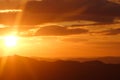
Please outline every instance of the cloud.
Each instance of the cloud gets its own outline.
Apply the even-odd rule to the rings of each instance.
[[[40,28],[35,34],[37,36],[57,36],[70,35],[80,34],[84,33],[88,33],[89,31],[90,30],[80,28],[70,29],[66,27],[56,25],[53,25],[49,26],[45,26]]]
[[[87,44],[92,45],[97,48],[103,48],[105,50],[106,49],[107,51],[112,50],[116,50],[115,51],[114,53],[118,51],[120,46],[120,42],[118,41],[106,41],[102,42],[98,41],[99,42],[91,42],[90,44],[90,42]],[[106,48],[107,48],[109,49],[107,50]]]
[[[86,41],[88,41],[88,39],[78,38],[80,37],[76,38],[66,38],[62,39],[62,41],[67,42],[71,42],[76,43]]]
[[[116,35],[120,34],[120,28],[115,28],[117,29],[113,29],[105,30],[98,33],[101,33],[105,35]]]
[[[22,14],[22,18],[20,22],[21,24],[30,25],[35,25],[43,23],[57,22],[70,21],[84,20],[97,21],[95,22],[109,23],[113,22],[115,18],[120,18],[120,4],[107,1],[108,0],[44,0],[40,1],[32,0],[28,0],[28,1]],[[16,24],[14,23],[16,19],[17,13],[9,13],[1,14],[0,12],[0,23],[3,24]],[[0,4],[0,9],[16,9],[20,8],[21,2],[23,1],[14,1],[9,3],[9,4],[4,1],[3,0]]]
[[[25,24],[37,24],[49,22],[55,22],[66,21],[83,20],[88,20],[100,22],[113,22],[114,18],[119,17],[120,17],[120,4],[115,3],[107,1],[108,0],[44,0],[40,2],[38,1],[29,1],[26,6],[24,12],[22,20],[22,22],[20,23]]]
[[[94,42],[94,44],[103,45],[119,45],[120,47],[120,42],[116,41],[117,42],[111,41],[113,42],[109,41],[105,42],[106,41],[102,42]]]

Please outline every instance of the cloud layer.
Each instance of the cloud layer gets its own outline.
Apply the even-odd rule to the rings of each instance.
[[[101,31],[100,33],[107,35],[116,35],[120,34],[120,28],[115,28],[117,29],[112,29]]]
[[[43,0],[42,2],[36,1],[32,1],[28,2],[25,8],[25,10],[23,16],[22,23],[25,24],[37,24],[49,22],[55,22],[66,21],[83,20],[91,20],[101,22],[112,22],[116,17],[120,17],[120,4],[115,3],[107,1],[108,0]]]
[[[28,1],[23,12],[23,14],[22,18],[20,22],[21,24],[30,25],[35,25],[43,23],[59,22],[68,21],[86,20],[95,21],[97,22],[108,23],[114,22],[114,19],[118,18],[119,20],[120,16],[120,4],[107,1],[108,0],[45,0],[41,1],[32,0]],[[17,13],[3,13],[5,14],[0,13],[0,23],[7,24],[14,24],[14,23],[16,19]],[[21,1],[14,1],[14,4],[13,2],[9,2],[1,1],[0,4],[0,9],[10,9],[14,8],[15,9],[20,7]]]
[[[40,28],[35,34],[37,36],[57,36],[70,35],[75,35],[84,33],[88,33],[89,31],[89,30],[81,28],[70,29],[66,27],[56,25],[53,25],[49,26],[45,26]]]

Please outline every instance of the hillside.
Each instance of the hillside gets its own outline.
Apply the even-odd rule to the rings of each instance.
[[[10,56],[12,57],[8,57],[5,59],[6,58],[1,58],[0,64],[1,63],[0,67],[1,71],[0,78],[0,80],[119,80],[120,78],[120,64],[106,64],[99,61],[91,61],[82,63],[75,61],[65,61],[59,60],[54,62],[44,61],[40,61],[33,59],[25,57],[17,56]],[[4,67],[2,65],[5,60]]]

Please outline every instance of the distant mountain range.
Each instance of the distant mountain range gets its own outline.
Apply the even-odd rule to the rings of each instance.
[[[32,57],[35,59],[42,61],[48,61],[53,62],[57,60],[67,60],[76,61],[83,62],[94,61],[98,60],[96,61],[100,61],[107,64],[120,64],[120,57],[105,57],[91,58],[58,58],[60,59],[56,58],[44,58],[36,57]]]
[[[5,57],[0,58],[0,80],[120,80],[120,64],[106,64],[102,62],[96,60],[94,61],[90,61],[82,63],[81,63],[78,61],[63,60],[59,60],[52,62],[46,61],[42,61],[31,58],[20,56],[16,56],[17,55],[13,56]]]
[[[69,60],[84,62],[97,60],[103,62],[107,64],[120,64],[120,57],[101,57],[99,58],[75,58]]]

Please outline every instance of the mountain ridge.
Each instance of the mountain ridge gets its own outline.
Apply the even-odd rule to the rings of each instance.
[[[5,58],[9,58],[7,59],[1,58],[4,60],[0,61],[0,80],[119,80],[120,78],[120,64],[106,64],[102,62],[98,61],[92,61],[81,63],[78,61],[62,60],[58,60],[54,62],[42,61],[41,61],[31,58],[20,56],[10,56]],[[3,63],[4,61],[4,65]]]

